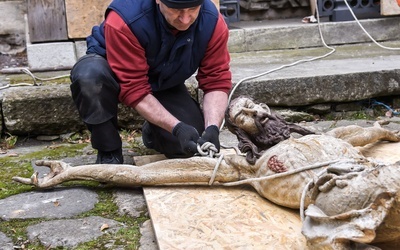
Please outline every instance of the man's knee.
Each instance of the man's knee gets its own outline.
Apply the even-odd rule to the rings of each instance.
[[[92,98],[98,94],[105,89],[118,95],[119,87],[110,68],[106,59],[98,55],[90,54],[83,57],[76,63],[71,71],[71,90],[73,95],[81,95],[88,96]]]

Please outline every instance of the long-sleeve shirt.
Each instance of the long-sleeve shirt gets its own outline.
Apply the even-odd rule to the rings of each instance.
[[[138,40],[124,21],[117,13],[111,11],[108,15],[105,24],[105,36],[107,47],[106,51],[108,63],[115,74],[120,84],[121,89],[119,97],[120,101],[126,105],[134,108],[145,96],[152,93],[147,74],[149,69],[146,58],[145,51]],[[229,67],[230,57],[227,46],[229,31],[221,14],[220,15],[213,34],[208,44],[207,49],[196,76],[200,88],[206,93],[217,90],[228,93],[231,88],[231,73]]]

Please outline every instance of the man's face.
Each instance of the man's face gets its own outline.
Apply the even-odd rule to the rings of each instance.
[[[168,23],[175,28],[180,31],[184,31],[188,29],[195,21],[197,18],[199,14],[200,9],[200,5],[195,7],[189,8],[179,9],[169,8],[159,0],[156,0],[156,3],[159,4],[161,13],[162,13]]]

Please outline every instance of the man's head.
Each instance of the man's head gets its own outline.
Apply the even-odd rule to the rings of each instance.
[[[167,22],[173,27],[180,31],[187,30],[196,20],[198,16],[200,9],[201,5],[204,0],[156,0],[156,3],[159,4],[161,13],[163,14]]]
[[[165,4],[168,8],[179,9],[191,8],[199,6],[205,1],[203,0],[161,0],[161,2]]]

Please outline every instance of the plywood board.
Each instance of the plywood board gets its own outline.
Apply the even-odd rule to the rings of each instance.
[[[400,1],[396,0],[380,0],[381,10],[381,15],[387,16],[394,15],[400,15]]]
[[[157,188],[145,188],[145,195],[159,248],[163,250],[172,249],[274,249],[302,250],[306,248],[305,238],[301,233],[301,222],[297,211],[282,208],[260,197],[254,190],[243,187],[227,188],[217,187],[159,187]]]
[[[301,223],[298,211],[285,208],[276,205],[259,196],[251,187],[244,186],[238,187],[195,187],[147,187],[143,188],[145,196],[159,248],[164,250],[169,249],[291,249],[305,249],[305,239],[301,232]],[[161,155],[144,156],[134,157],[135,164],[139,166],[155,161],[166,159]],[[223,154],[232,154],[236,152],[231,149],[227,150],[223,149]]]
[[[145,187],[144,192],[159,248],[163,250],[178,249],[307,249],[305,239],[301,232],[301,223],[298,211],[278,206],[259,196],[251,187],[235,187]],[[368,157],[373,157],[380,160],[393,163],[400,160],[400,143],[378,142],[359,149]],[[145,164],[154,160],[164,159],[159,156],[134,157],[137,165]]]
[[[73,0],[65,0],[66,15],[68,31],[68,37],[71,39],[85,38],[91,34],[92,27],[101,23],[104,19],[105,10],[112,0],[87,0],[83,1]]]

